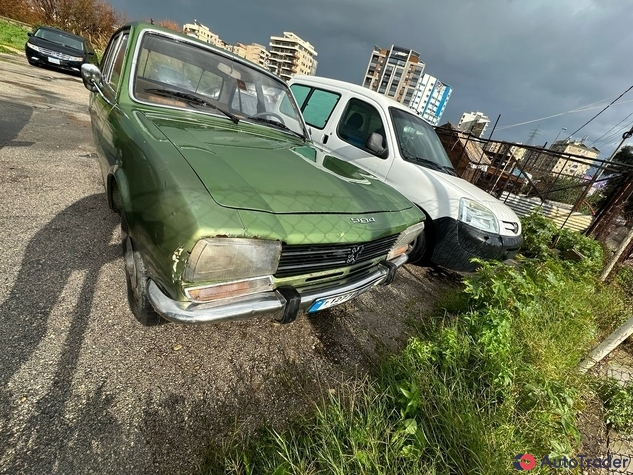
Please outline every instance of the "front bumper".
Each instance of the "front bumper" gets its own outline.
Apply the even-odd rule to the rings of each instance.
[[[479,258],[487,260],[505,260],[513,258],[519,251],[523,241],[522,235],[514,236],[506,236],[482,231],[462,222],[452,218],[445,217],[434,221],[436,241],[431,260],[435,263],[447,268],[458,271],[470,272],[476,270],[476,265],[469,261],[473,258]]]
[[[73,72],[80,73],[83,61],[69,61],[61,59],[41,53],[30,48],[26,47],[25,52],[28,60],[32,63]]]
[[[404,264],[408,258],[405,254],[391,261],[380,263],[368,273],[359,276],[355,276],[337,284],[316,288],[283,289],[241,297],[228,298],[206,303],[185,302],[173,300],[164,294],[152,280],[149,281],[148,291],[150,301],[157,313],[167,320],[178,323],[211,323],[249,318],[267,314],[277,313],[283,315],[279,320],[287,324],[295,319],[299,310],[308,308],[317,300],[353,295],[354,298],[378,285],[388,285],[393,279],[396,269]],[[294,294],[295,298],[289,303],[288,296]]]

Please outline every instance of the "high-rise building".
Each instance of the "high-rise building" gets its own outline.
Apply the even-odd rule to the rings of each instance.
[[[392,45],[389,50],[374,46],[362,85],[367,88],[393,98],[397,101],[409,107],[423,72],[425,65],[420,59],[420,54],[416,51]]]
[[[286,81],[296,74],[308,75],[316,75],[317,62],[316,59],[317,53],[313,46],[293,33],[289,32],[284,32],[282,37],[276,36],[271,36],[269,45],[270,49],[270,54],[269,63],[271,71]]]
[[[458,130],[465,132],[468,132],[478,137],[482,137],[486,129],[490,122],[489,118],[481,112],[477,112],[463,113],[457,126]]]
[[[231,51],[235,54],[242,57],[267,69],[269,68],[269,63],[270,53],[265,46],[255,43],[248,45],[239,42],[231,47]]]
[[[218,35],[210,31],[209,28],[197,22],[195,19],[193,24],[185,24],[183,27],[183,32],[187,35],[192,36],[200,40],[221,48],[227,48],[228,45],[220,39]]]
[[[428,74],[424,74],[421,78],[416,88],[409,105],[417,113],[426,121],[432,125],[437,126],[441,118],[451,94],[452,88],[448,85],[443,83],[436,78]]]

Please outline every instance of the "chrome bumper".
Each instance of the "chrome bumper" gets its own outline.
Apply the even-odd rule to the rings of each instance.
[[[185,323],[189,324],[218,322],[242,319],[273,313],[282,313],[287,317],[286,307],[287,299],[279,290],[241,297],[229,298],[206,303],[184,302],[173,300],[165,295],[151,279],[148,286],[149,299],[156,312],[167,320],[178,323]],[[342,284],[328,286],[316,289],[295,289],[300,299],[300,303],[288,322],[294,320],[299,309],[304,309],[313,304],[316,300],[331,298],[350,292],[354,292],[358,295],[370,290],[375,286],[388,283],[393,277],[393,272],[407,261],[407,256],[403,255],[385,264],[381,263],[371,272],[362,276],[350,279]]]

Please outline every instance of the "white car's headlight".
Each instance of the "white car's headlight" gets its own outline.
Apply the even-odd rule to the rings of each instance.
[[[497,233],[499,233],[499,225],[496,217],[491,210],[477,202],[463,197],[460,201],[459,216],[459,220],[467,224],[483,231]]]
[[[276,272],[281,252],[281,243],[277,241],[239,238],[206,238],[197,242],[190,255],[184,273],[184,280],[188,282],[207,282],[232,281],[254,277],[271,275]]]
[[[421,222],[410,227],[401,232],[401,233],[391,249],[387,256],[387,260],[393,259],[407,252],[409,245],[423,232],[424,228],[424,222]]]

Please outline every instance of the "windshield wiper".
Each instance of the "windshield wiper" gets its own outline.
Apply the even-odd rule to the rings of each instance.
[[[250,116],[246,119],[264,123],[275,126],[284,130],[292,133],[300,138],[305,142],[307,138],[302,134],[291,129],[287,126],[279,121],[262,117]]]
[[[441,171],[443,171],[454,176],[458,176],[454,169],[452,167],[446,166],[425,158],[421,157],[408,155],[408,156],[403,157],[408,161],[415,163],[418,163],[425,166],[429,166],[431,168]]]
[[[239,122],[239,118],[230,112],[216,106],[193,94],[168,89],[152,88],[148,88],[143,91],[150,93],[167,97],[175,97],[183,100],[190,105],[197,105],[207,107],[218,111],[222,113],[232,121],[236,126]]]

